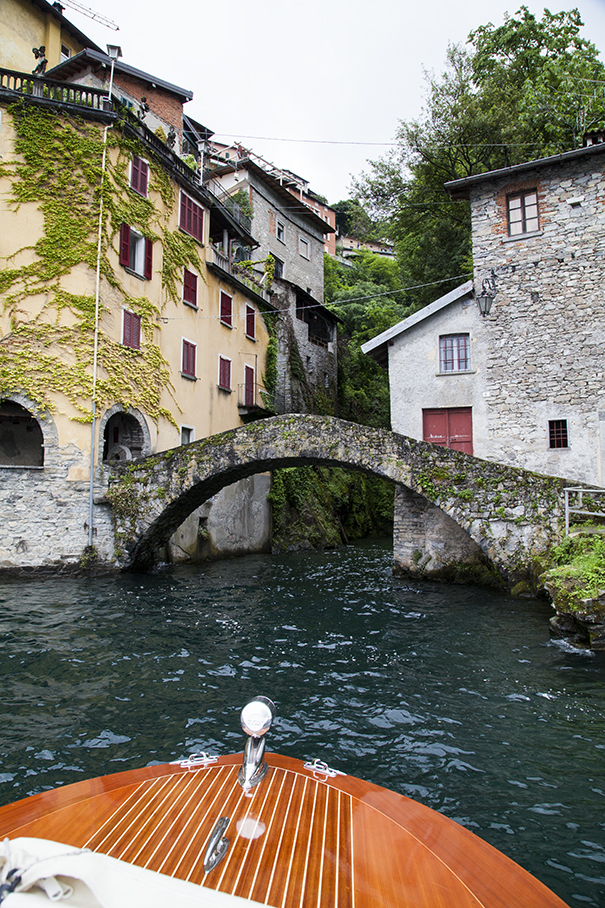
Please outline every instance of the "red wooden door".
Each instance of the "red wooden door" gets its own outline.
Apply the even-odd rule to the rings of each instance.
[[[451,408],[429,409],[423,410],[423,440],[456,450],[471,454],[473,453],[472,440],[472,408]]]

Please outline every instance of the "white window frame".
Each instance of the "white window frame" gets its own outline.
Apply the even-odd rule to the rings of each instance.
[[[277,240],[281,242],[285,245],[286,241],[286,228],[284,223],[278,219],[276,219],[276,236]]]
[[[191,443],[195,440],[195,428],[192,426],[182,424],[180,428],[181,441],[180,442],[181,445]],[[191,437],[190,437],[188,442],[183,442],[183,431],[187,431],[187,432],[191,433]]]
[[[299,236],[299,254],[305,259],[310,261],[310,244],[308,239],[302,236]]]
[[[469,332],[458,332],[439,336],[439,373],[448,375],[469,372],[471,371],[471,345]],[[446,368],[447,363],[446,360],[446,345],[448,341],[452,341],[451,348],[451,356],[452,368]],[[460,340],[465,339],[464,347],[465,356],[463,361],[460,357]]]

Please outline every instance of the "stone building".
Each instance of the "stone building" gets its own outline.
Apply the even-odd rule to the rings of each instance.
[[[218,200],[189,165],[146,124],[148,115],[175,127],[179,144],[179,123],[166,108],[190,93],[132,69],[127,74],[132,96],[140,98],[153,80],[159,95],[147,94],[148,110],[131,111],[122,101],[123,89],[109,100],[106,87],[54,78],[0,70],[0,360],[0,567],[12,568],[77,563],[92,544],[101,558],[109,561],[114,550],[109,508],[104,498],[109,464],[164,450],[235,427],[264,407],[262,383],[274,310],[267,292],[236,273],[221,248],[254,244],[249,221]],[[227,503],[217,531],[227,552],[265,548],[270,540],[265,481],[252,479]],[[174,555],[209,538],[213,522],[207,508],[178,540]],[[80,78],[82,63],[98,65],[98,55],[85,50],[72,74]],[[109,76],[110,60],[106,57],[99,70]]]
[[[602,486],[605,468],[605,312],[602,301],[605,266],[605,143],[597,142],[572,151],[446,184],[452,198],[471,199],[474,280],[453,291],[365,344],[363,350],[389,367],[393,425],[398,432],[471,452],[480,457]],[[478,296],[492,300],[488,315],[479,314]]]
[[[274,401],[278,412],[335,412],[337,392],[337,355],[336,334],[338,318],[323,307],[325,239],[334,233],[328,214],[310,207],[312,196],[305,181],[289,171],[280,169],[243,148],[222,146],[214,144],[207,158],[206,183],[224,201],[235,198],[245,201],[251,214],[255,248],[231,249],[235,269],[239,260],[253,261],[250,267],[259,283],[263,283],[267,258],[273,258],[272,301],[281,314],[277,327],[278,349],[278,382]]]
[[[392,427],[397,432],[474,454],[478,457],[601,486],[605,478],[605,311],[603,307],[603,284],[605,276],[605,143],[592,136],[584,148],[452,182],[445,186],[453,198],[471,200],[474,278],[363,345],[362,350],[389,369]],[[426,556],[433,570],[453,558],[448,550],[454,532],[451,527],[434,530],[441,519],[434,509],[400,495],[396,510],[395,562],[407,568],[430,532],[439,542]],[[478,306],[488,302],[489,311],[482,315]]]

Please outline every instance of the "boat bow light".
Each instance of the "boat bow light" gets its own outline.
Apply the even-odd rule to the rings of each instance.
[[[257,697],[244,706],[240,715],[240,719],[243,731],[249,736],[244,749],[243,762],[238,774],[239,784],[246,790],[255,786],[264,778],[268,770],[268,766],[264,759],[266,745],[264,736],[269,729],[275,716],[275,707],[272,701],[265,697]]]

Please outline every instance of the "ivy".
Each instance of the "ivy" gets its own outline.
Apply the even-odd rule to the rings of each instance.
[[[174,416],[160,403],[164,391],[172,392],[169,367],[156,341],[162,308],[144,297],[130,298],[113,269],[107,252],[115,247],[121,224],[128,223],[149,238],[166,244],[162,281],[166,299],[175,298],[178,269],[188,264],[201,272],[199,256],[191,239],[167,231],[166,224],[174,206],[175,190],[164,168],[135,137],[116,124],[108,130],[105,180],[102,171],[104,141],[103,128],[78,117],[18,103],[8,108],[15,131],[15,158],[0,163],[0,177],[10,181],[9,205],[16,213],[25,204],[36,204],[42,216],[42,234],[32,244],[16,251],[0,271],[0,308],[10,319],[11,331],[0,340],[0,395],[23,392],[42,409],[53,410],[61,394],[69,400],[83,422],[92,420],[93,364],[95,297],[90,293],[76,294],[63,283],[78,268],[87,270],[79,281],[93,289],[97,260],[100,200],[104,206],[101,239],[102,300],[115,290],[121,304],[140,315],[145,343],[136,351],[114,340],[108,329],[115,326],[109,308],[101,302],[98,353],[97,403],[102,406],[116,403],[142,409],[157,422],[162,416],[175,424]],[[150,168],[149,191],[160,195],[163,207],[131,190],[127,170],[133,153],[146,158]]]

